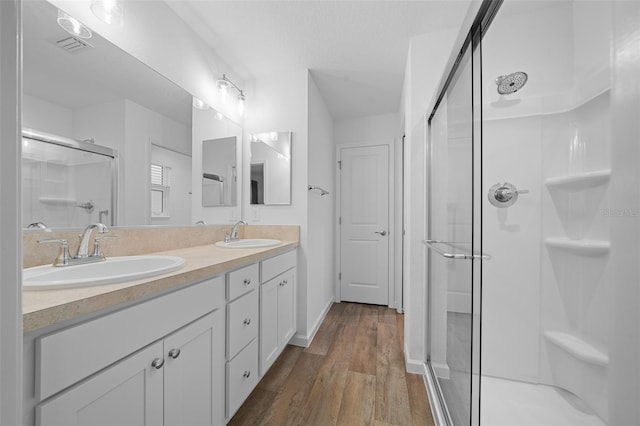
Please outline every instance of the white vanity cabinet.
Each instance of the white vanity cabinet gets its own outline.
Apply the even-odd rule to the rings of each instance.
[[[44,426],[53,425],[89,424],[106,425],[221,425],[225,423],[224,409],[225,347],[224,278],[218,277],[43,337],[37,344],[37,390],[42,401],[36,408],[36,424]]]
[[[260,376],[264,375],[278,357],[295,333],[295,299],[296,259],[297,252],[295,250],[275,257],[262,262],[262,283],[260,287]]]

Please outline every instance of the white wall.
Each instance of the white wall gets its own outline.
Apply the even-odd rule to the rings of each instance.
[[[334,183],[333,176],[334,165],[332,133],[332,121],[325,104],[307,70],[300,69],[260,78],[247,82],[245,88],[247,99],[251,99],[251,105],[246,111],[243,163],[250,164],[250,142],[249,134],[273,131],[292,131],[292,204],[287,206],[250,205],[249,171],[244,172],[243,197],[244,218],[251,223],[288,224],[300,224],[300,244],[298,256],[297,315],[297,333],[294,339],[295,343],[304,345],[310,342],[333,298],[333,286],[335,278],[333,257],[329,250],[334,246],[331,237],[318,238],[315,232],[321,230],[326,234],[333,233],[333,198],[314,199],[308,192],[307,185],[311,184],[333,188]]]
[[[252,100],[245,115],[243,151],[243,164],[250,164],[250,133],[259,133],[271,131],[292,131],[292,202],[290,206],[258,206],[250,205],[250,184],[247,170],[243,174],[243,216],[250,223],[285,224],[300,224],[300,246],[298,250],[297,317],[297,332],[296,339],[305,340],[309,335],[308,313],[316,309],[309,309],[308,288],[308,272],[307,267],[309,255],[307,188],[308,158],[308,101],[309,93],[308,86],[309,76],[306,68],[287,72],[272,76],[265,76],[245,83],[245,91],[247,98]]]
[[[316,328],[318,319],[322,318],[323,311],[334,298],[336,275],[334,259],[335,199],[333,190],[335,181],[335,172],[336,166],[333,131],[334,125],[332,118],[315,82],[310,73],[308,88],[309,105],[308,116],[308,155],[309,159],[308,163],[307,182],[311,185],[322,187],[331,192],[323,197],[316,191],[308,192],[308,237],[309,243],[308,255],[311,260],[308,264],[308,327]]]
[[[27,94],[23,94],[23,98],[22,117],[23,127],[69,138],[73,138],[73,112],[72,110],[44,100]]]

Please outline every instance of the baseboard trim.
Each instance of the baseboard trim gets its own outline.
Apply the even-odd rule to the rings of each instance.
[[[294,335],[290,341],[289,344],[296,346],[305,347],[309,347],[317,332],[320,326],[324,320],[335,300],[334,297],[332,297],[315,323],[313,328],[310,334],[306,336],[298,334]]]
[[[405,363],[407,372],[417,374],[423,374],[424,370],[423,366],[425,362],[418,360],[410,359],[408,355],[409,352],[406,343],[404,349]]]

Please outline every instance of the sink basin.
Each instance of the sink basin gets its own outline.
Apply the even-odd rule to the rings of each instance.
[[[228,242],[220,241],[215,244],[219,247],[228,248],[261,248],[275,246],[281,244],[281,240],[271,239],[241,239]]]
[[[134,256],[112,257],[100,262],[62,267],[56,267],[49,265],[23,269],[23,290],[43,290],[78,287],[124,282],[151,277],[180,269],[186,262],[183,258],[171,256]]]

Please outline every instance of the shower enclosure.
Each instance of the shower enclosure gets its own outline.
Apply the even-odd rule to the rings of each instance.
[[[112,225],[116,225],[117,157],[117,152],[110,148],[87,142],[69,139],[41,132],[24,129],[23,133],[22,166],[22,180],[23,228],[45,227],[54,228],[79,228],[97,222]]]
[[[427,357],[428,379],[438,402],[433,408],[441,422],[458,425],[573,425],[640,424],[639,315],[639,281],[637,277],[640,240],[640,184],[637,178],[640,160],[635,147],[640,140],[631,138],[640,116],[617,114],[640,102],[640,8],[637,2],[583,1],[503,1],[484,2],[480,13],[428,119],[427,145],[428,165],[427,237],[428,291]]]

